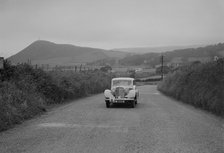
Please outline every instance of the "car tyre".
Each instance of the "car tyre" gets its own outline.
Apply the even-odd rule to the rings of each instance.
[[[109,108],[110,108],[110,102],[106,102],[106,107]]]
[[[134,108],[135,106],[135,100],[134,100],[130,102],[131,108]]]
[[[134,102],[135,100],[135,105],[137,105],[138,101],[137,102],[137,97],[136,96]]]

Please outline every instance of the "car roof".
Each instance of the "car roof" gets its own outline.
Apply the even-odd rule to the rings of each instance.
[[[119,78],[114,78],[111,80],[132,80],[133,82],[134,78],[124,77],[117,77]]]

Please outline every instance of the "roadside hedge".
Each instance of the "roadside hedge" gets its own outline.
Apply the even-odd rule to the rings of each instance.
[[[203,64],[197,63],[182,67],[171,73],[158,85],[158,89],[162,92],[167,95],[175,98],[181,101],[209,111],[221,116],[224,116],[224,59],[220,59],[217,61],[211,62]]]
[[[46,72],[41,69],[36,69],[31,66],[27,64],[22,64],[15,66],[11,66],[8,62],[4,62],[5,69],[0,72],[0,126],[0,131],[5,130],[14,125],[20,123],[24,120],[32,117],[46,110],[47,105],[62,103],[72,99],[78,98],[86,96],[90,94],[94,94],[102,92],[107,88],[109,88],[111,76],[109,74],[98,71],[81,72],[81,73],[69,71],[56,71]]]

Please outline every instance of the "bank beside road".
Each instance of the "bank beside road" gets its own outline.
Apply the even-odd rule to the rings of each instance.
[[[46,107],[55,104],[59,104],[64,103],[69,100],[75,99],[102,92],[110,86],[110,82],[111,76],[107,74],[100,71],[87,71],[83,72],[65,71],[55,70],[46,72],[39,68],[34,68],[28,64],[21,64],[14,66],[10,65],[6,60],[4,63],[4,69],[0,71],[0,132],[14,126],[15,124],[22,123],[25,119],[31,118],[44,111],[46,111]]]
[[[158,86],[158,89],[165,94],[183,102],[189,104],[194,105],[194,106],[211,112],[224,117],[224,59],[219,59],[219,60],[212,62],[202,64],[200,63],[195,63],[181,67],[168,75]]]
[[[223,135],[224,131],[223,126],[223,119],[203,111],[176,101],[163,95],[158,91],[156,86],[147,85],[139,87],[140,93],[140,100],[136,107],[132,109],[124,105],[118,105],[108,109],[105,107],[104,96],[100,94],[80,99],[74,102],[69,103],[57,108],[53,108],[52,110],[37,118],[29,120],[14,128],[0,133],[0,152],[9,153],[40,153],[44,152],[51,153],[74,152],[85,153],[137,153],[135,152],[143,153],[147,152],[156,153],[223,153],[224,149],[223,143],[224,141]]]

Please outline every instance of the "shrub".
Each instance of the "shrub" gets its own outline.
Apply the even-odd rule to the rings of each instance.
[[[224,60],[220,59],[219,61],[202,64],[194,64],[182,67],[170,74],[158,85],[158,89],[162,92],[166,94],[184,102],[209,111],[222,116],[224,115]]]
[[[55,80],[57,85],[61,88],[62,88],[68,93],[69,97],[76,98],[88,95],[89,94],[93,94],[97,93],[102,92],[107,88],[109,88],[110,84],[110,76],[109,74],[98,71],[97,72],[79,73],[71,71],[64,72],[62,71],[51,71],[53,72],[49,72],[49,75]]]
[[[7,62],[5,62],[5,69],[1,71],[1,78],[2,82],[0,82],[0,131],[8,128],[17,123],[21,122],[25,119],[29,118],[45,110],[44,107],[47,105],[64,102],[69,99],[72,99],[86,96],[89,94],[93,94],[101,92],[105,89],[109,87],[110,83],[110,75],[106,73],[100,71],[84,73],[76,73],[72,71],[59,71],[45,72],[40,69],[35,69],[31,66],[27,64],[21,64],[16,66],[12,66]]]
[[[23,120],[31,117],[42,111],[44,106],[44,102],[41,96],[33,91],[23,90],[19,89],[14,83],[8,82],[2,82],[0,85],[0,131],[5,129],[13,125],[14,124],[19,123]]]

